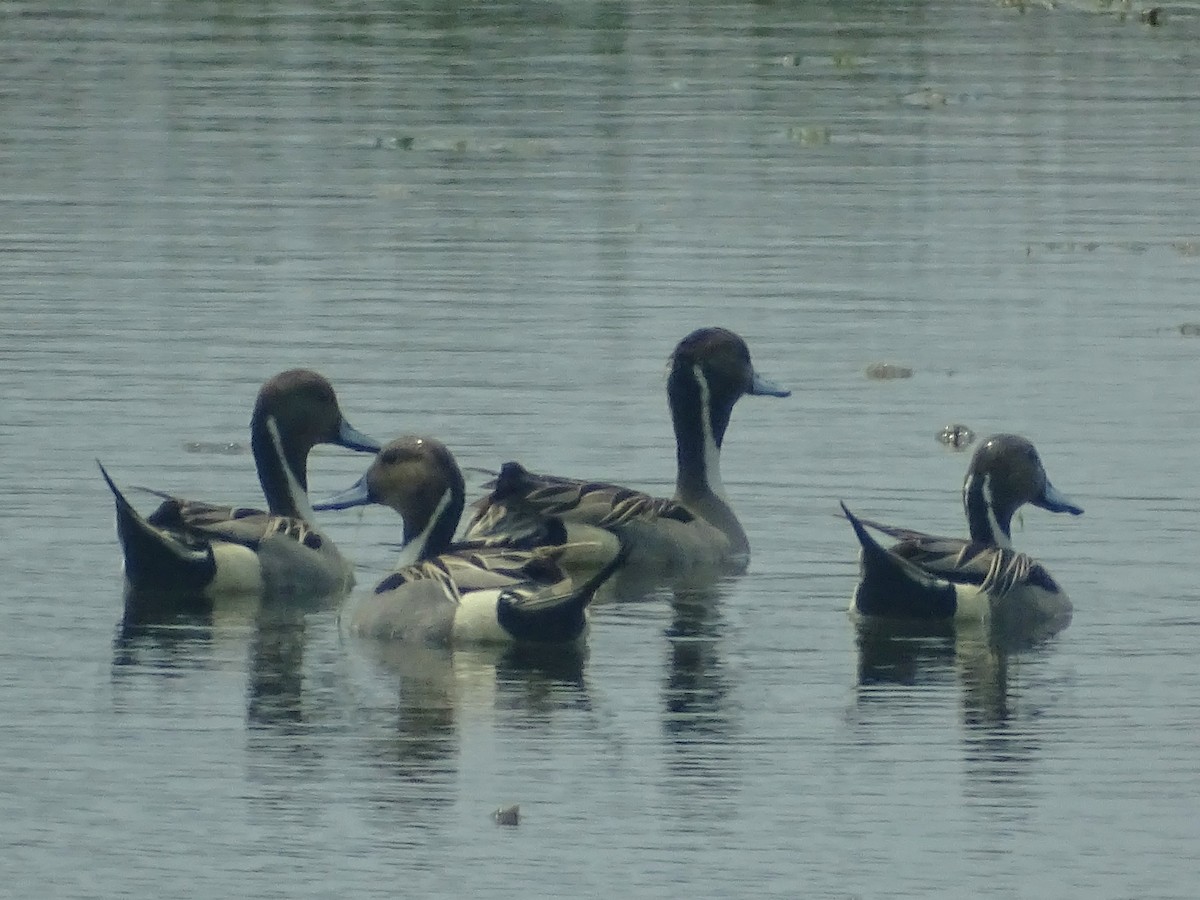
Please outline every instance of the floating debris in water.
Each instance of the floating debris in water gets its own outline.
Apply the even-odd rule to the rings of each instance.
[[[1053,12],[1060,11],[1092,14],[1111,17],[1120,22],[1132,21],[1133,7],[1131,0],[995,0],[1001,8],[1014,8],[1023,14],[1029,9],[1033,8],[1049,10]],[[1153,27],[1161,24],[1163,11],[1161,5],[1138,10],[1137,21]]]
[[[371,149],[463,155],[535,157],[540,158],[560,151],[556,143],[538,138],[519,138],[484,141],[472,136],[448,137],[433,137],[425,135],[397,134],[388,136],[377,136],[364,140],[358,145]]]
[[[907,367],[883,362],[875,362],[866,367],[866,377],[875,380],[887,380],[911,378],[913,374],[913,370]]]
[[[832,138],[832,129],[827,126],[791,126],[787,132],[787,140],[806,146],[820,146],[829,144]]]
[[[1163,246],[1140,241],[1101,242],[1097,241],[1049,241],[1030,244],[1026,246],[1026,255],[1029,256],[1036,252],[1062,253],[1097,252],[1113,252],[1140,255]],[[1175,244],[1173,248],[1182,253],[1181,244]]]
[[[975,439],[976,435],[970,427],[960,424],[952,424],[944,427],[937,436],[939,441],[955,450],[960,450],[970,445]]]
[[[518,826],[520,814],[518,804],[514,804],[510,806],[499,808],[493,812],[492,816],[496,824],[506,826]]]
[[[239,455],[248,452],[246,446],[239,442],[190,441],[182,443],[184,451],[190,453],[214,455]]]
[[[946,105],[948,101],[947,96],[940,92],[926,88],[903,95],[900,100],[903,105],[929,109]]]
[[[416,139],[410,135],[398,135],[386,138],[376,137],[373,145],[375,149],[388,148],[386,149],[412,150]]]
[[[1188,336],[1200,336],[1200,323],[1184,323],[1178,326],[1178,330],[1181,335]]]

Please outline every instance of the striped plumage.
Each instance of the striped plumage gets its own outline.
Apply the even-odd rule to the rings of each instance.
[[[970,535],[968,539],[941,537],[860,519],[842,505],[861,545],[861,575],[852,600],[851,610],[865,616],[905,619],[963,619],[1019,622],[1069,619],[1072,607],[1066,594],[1040,563],[1011,547],[1011,518],[1019,507],[1028,502],[1048,510],[1079,515],[1084,511],[1051,485],[1035,448],[1027,439],[1016,435],[1000,434],[986,439],[975,453],[964,482],[963,499]],[[895,545],[884,549],[868,531],[872,528],[896,540]]]
[[[618,535],[629,549],[631,569],[675,574],[701,566],[736,572],[746,569],[750,554],[749,540],[728,499],[720,475],[720,451],[734,405],[744,394],[785,397],[791,393],[760,377],[754,370],[746,343],[740,336],[723,328],[703,328],[689,334],[676,347],[669,361],[667,392],[676,440],[677,475],[674,497],[660,499],[621,485],[531,473],[515,463],[505,464],[489,495],[478,502],[466,536],[485,538],[521,529],[521,521],[554,515],[564,521],[604,528]]]
[[[585,632],[588,606],[596,591],[620,565],[625,555],[618,540],[602,529],[568,526],[552,517],[521,533],[455,543],[452,539],[465,504],[463,477],[450,451],[438,441],[424,437],[405,437],[389,442],[356,485],[314,507],[318,509],[342,509],[374,502],[395,509],[403,518],[403,549],[396,570],[383,578],[369,594],[352,596],[341,613],[348,631],[370,637],[403,639],[433,644],[523,642],[530,643],[566,643],[578,639]]]
[[[300,600],[344,592],[353,584],[351,565],[317,527],[307,495],[307,456],[316,443],[331,443],[358,451],[375,452],[380,444],[353,428],[342,415],[332,386],[323,376],[300,368],[275,375],[260,388],[251,420],[251,446],[268,509],[264,510],[188,500],[153,491],[163,500],[151,516],[141,516],[101,466],[101,472],[114,496],[127,590],[134,596],[179,597],[181,603],[210,601],[215,596],[242,594],[274,599]]]

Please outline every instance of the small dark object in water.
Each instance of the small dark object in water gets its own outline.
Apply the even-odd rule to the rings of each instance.
[[[519,823],[519,804],[514,804],[510,806],[499,808],[493,812],[492,816],[496,824],[506,826],[517,826]]]
[[[887,380],[911,378],[914,371],[910,368],[889,363],[877,362],[869,365],[866,369],[866,374],[868,378],[876,380]]]
[[[1188,336],[1200,336],[1200,323],[1184,323],[1178,326],[1178,329],[1181,335]]]
[[[1161,7],[1151,7],[1141,11],[1140,16],[1140,21],[1152,27],[1158,27],[1161,23]]]
[[[248,449],[245,445],[239,442],[193,441],[188,441],[183,444],[184,451],[190,453],[221,455],[237,455],[245,453]]]
[[[938,435],[938,441],[956,450],[960,450],[970,445],[975,439],[975,433],[967,426],[960,424],[946,425]]]

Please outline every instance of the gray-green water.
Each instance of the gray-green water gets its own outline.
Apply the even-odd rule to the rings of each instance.
[[[3,385],[0,565],[0,891],[17,896],[432,896],[1191,897],[1200,856],[1196,565],[1196,397],[1200,312],[1198,15],[1168,6],[1158,28],[1125,16],[957,2],[405,4],[288,2],[251,4],[9,3],[0,8],[0,358]],[[351,422],[382,438],[409,431],[439,435],[468,467],[519,458],[532,468],[670,489],[674,464],[663,392],[665,357],[685,332],[724,323],[746,336],[759,369],[795,390],[789,401],[742,401],[728,435],[723,476],[755,548],[750,573],[705,592],[597,607],[585,655],[534,659],[365,646],[339,638],[332,611],[277,619],[234,608],[188,626],[124,631],[111,501],[93,463],[100,456],[121,482],[249,503],[259,496],[250,456],[239,452],[257,384],[282,367],[313,366],[333,379]],[[857,549],[836,500],[883,520],[944,533],[962,529],[958,492],[967,460],[934,440],[949,422],[1031,436],[1056,484],[1087,508],[1080,520],[1027,511],[1016,542],[1043,560],[1074,598],[1075,622],[1055,639],[1003,654],[976,640],[860,638],[845,614]],[[390,563],[397,522],[377,509],[327,520],[368,585]],[[344,486],[366,461],[328,449],[309,466],[315,493]],[[912,367],[910,379],[868,380],[875,361]],[[493,825],[491,810],[519,802],[519,827]]]

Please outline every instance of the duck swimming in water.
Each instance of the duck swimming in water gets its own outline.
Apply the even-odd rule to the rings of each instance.
[[[307,494],[307,456],[318,443],[329,443],[364,452],[377,452],[380,443],[353,428],[342,414],[333,388],[324,377],[310,370],[294,369],[275,375],[260,388],[251,419],[251,446],[267,506],[267,511],[182,499],[161,493],[164,502],[149,517],[143,517],[127,500],[101,464],[100,470],[114,497],[127,587],[129,591],[206,598],[233,594],[299,600],[346,592],[353,583],[352,566],[316,525]]]
[[[975,452],[963,485],[963,502],[969,526],[968,539],[939,537],[860,519],[842,503],[842,510],[853,527],[861,547],[861,576],[850,605],[853,612],[866,616],[898,619],[1016,621],[1069,620],[1072,606],[1066,594],[1041,564],[1011,547],[1011,519],[1019,507],[1027,502],[1050,511],[1081,515],[1083,510],[1051,485],[1034,445],[1021,435],[997,434],[986,439]],[[898,540],[891,548],[884,548],[870,535],[871,528]]]
[[[389,506],[402,516],[403,547],[397,569],[381,580],[369,594],[350,597],[342,611],[342,622],[350,632],[368,637],[401,639],[436,645],[475,643],[572,643],[586,630],[588,607],[597,590],[624,561],[625,553],[616,537],[601,529],[566,524],[552,517],[517,537],[506,536],[454,543],[453,537],[465,504],[463,475],[449,450],[440,442],[428,437],[406,436],[385,445],[363,477],[346,491],[313,505],[318,510],[343,509],[373,503]]]
[[[619,536],[629,552],[628,568],[673,573],[704,566],[738,573],[748,566],[751,545],[723,487],[720,471],[720,451],[735,403],[744,395],[787,397],[791,392],[761,377],[754,369],[746,343],[740,336],[724,328],[701,328],[681,340],[670,357],[667,392],[676,441],[677,472],[676,489],[673,498],[660,498],[620,485],[532,473],[515,462],[504,465],[490,495],[479,501],[466,533],[468,538],[487,538],[522,529],[521,522],[547,516],[603,528]]]

